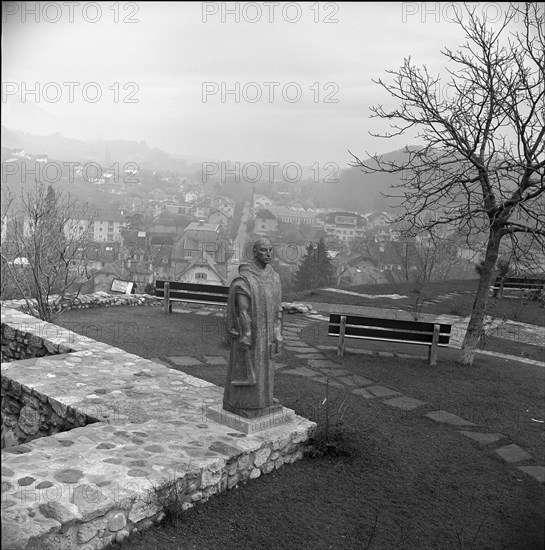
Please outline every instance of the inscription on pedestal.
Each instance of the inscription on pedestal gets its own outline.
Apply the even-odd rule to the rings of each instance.
[[[293,410],[283,407],[279,410],[265,415],[254,418],[246,418],[223,409],[221,404],[207,407],[207,417],[212,420],[219,423],[230,427],[247,434],[275,427],[279,425],[291,422],[295,419],[295,413]]]

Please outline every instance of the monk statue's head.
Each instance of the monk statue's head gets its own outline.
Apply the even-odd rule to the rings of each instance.
[[[263,269],[272,262],[273,258],[273,249],[272,245],[268,239],[260,239],[255,242],[253,246],[253,250],[254,260],[257,265]]]

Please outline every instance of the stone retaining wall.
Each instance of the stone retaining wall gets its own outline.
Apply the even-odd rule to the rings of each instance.
[[[1,449],[29,442],[35,439],[48,436],[84,426],[97,420],[71,407],[67,407],[55,400],[37,392],[32,393],[29,389],[4,375],[1,380],[1,418],[2,422],[1,437]]]
[[[55,338],[58,333],[58,329],[54,325],[44,324],[43,322],[34,320],[23,325],[10,325],[3,323],[1,325],[1,361],[4,362],[64,353],[72,351],[68,346],[54,342],[51,338]],[[44,334],[41,331],[48,328],[53,328],[52,332]]]
[[[163,300],[151,295],[145,294],[110,294],[106,292],[100,291],[90,294],[81,295],[76,298],[69,296],[59,299],[59,296],[50,296],[50,303],[56,304],[55,308],[59,312],[72,309],[81,309],[101,307],[128,306],[148,306],[155,307],[163,305]],[[13,309],[38,317],[34,300],[29,300],[30,306],[25,299],[18,300],[8,300],[2,302],[3,307],[7,307]]]
[[[5,415],[17,428],[8,426],[15,437],[44,435],[74,426],[85,425],[13,446],[2,450],[2,548],[17,550],[66,548],[82,550],[100,549],[112,541],[123,540],[133,531],[147,528],[164,517],[164,509],[173,505],[182,510],[301,458],[315,424],[296,415],[293,422],[247,435],[207,418],[207,408],[221,403],[223,390],[207,382],[31,317],[19,311],[3,308],[2,321],[10,334],[25,334],[29,344],[32,336],[38,336],[58,354],[2,363]],[[53,333],[57,336],[48,339],[42,335]]]

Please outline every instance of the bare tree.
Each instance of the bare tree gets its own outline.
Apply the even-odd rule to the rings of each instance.
[[[62,312],[61,301],[65,308],[76,300],[83,284],[89,279],[87,269],[88,262],[86,256],[91,240],[90,228],[93,222],[93,217],[89,206],[80,204],[66,192],[55,190],[52,186],[37,182],[32,188],[22,191],[17,202],[9,189],[5,189],[5,198],[9,205],[9,210],[5,212],[6,228],[2,244],[1,259],[3,267],[11,285],[16,288],[18,297],[24,298],[30,311],[43,320],[50,321]]]
[[[400,105],[392,110],[379,106],[372,108],[372,116],[390,121],[392,131],[378,137],[394,137],[416,128],[424,146],[405,149],[405,158],[397,163],[376,154],[364,163],[356,155],[354,164],[367,172],[386,172],[401,175],[400,182],[390,196],[401,198],[399,221],[408,222],[413,229],[436,231],[446,227],[472,238],[477,234],[482,234],[485,251],[484,262],[468,328],[458,361],[471,366],[482,331],[489,290],[502,243],[508,243],[514,251],[537,246],[543,251],[545,244],[544,174],[545,170],[544,142],[545,128],[545,24],[542,4],[528,3],[518,5],[506,5],[504,20],[493,28],[475,14],[475,8],[466,7],[457,17],[457,23],[466,33],[466,43],[458,51],[442,50],[449,62],[447,79],[443,80],[428,73],[427,68],[416,68],[409,57],[400,69],[386,72],[393,76],[393,83],[376,80]]]

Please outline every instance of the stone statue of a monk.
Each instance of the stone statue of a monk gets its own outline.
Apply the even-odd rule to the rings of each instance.
[[[230,354],[223,400],[224,410],[249,418],[270,414],[282,408],[273,397],[274,377],[274,355],[279,352],[282,339],[282,306],[280,277],[270,265],[272,261],[272,244],[266,239],[260,239],[253,244],[253,260],[243,263],[239,267],[239,274],[230,285],[227,308],[227,335],[230,342]]]

